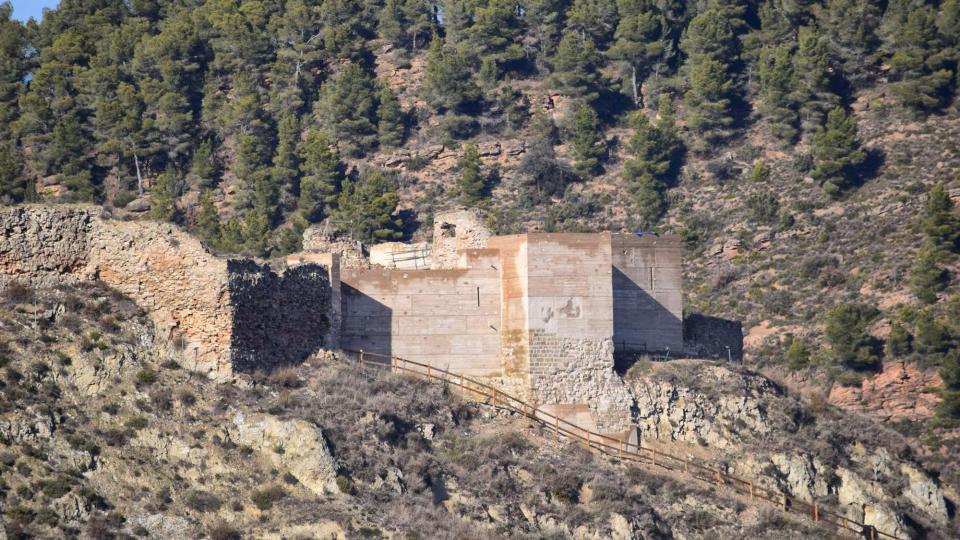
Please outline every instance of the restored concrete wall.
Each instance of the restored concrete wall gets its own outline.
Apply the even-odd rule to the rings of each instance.
[[[497,252],[489,250],[467,250],[464,254],[465,268],[443,270],[345,269],[341,276],[342,283],[343,321],[341,340],[342,348],[363,350],[407,358],[465,374],[483,376],[499,376],[502,372],[499,359],[500,289]]]
[[[637,237],[631,234],[612,234],[614,344],[618,352],[674,351],[679,354],[683,349],[681,264],[682,244],[677,236],[656,237],[652,236]]]

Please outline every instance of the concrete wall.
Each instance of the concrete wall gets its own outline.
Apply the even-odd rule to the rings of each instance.
[[[611,246],[609,234],[532,234],[492,238],[487,246],[501,250],[501,276],[503,283],[502,351],[505,369],[525,376],[527,396],[544,409],[583,425],[584,405],[592,414],[593,423],[589,427],[614,432],[624,429],[629,417],[630,398],[613,368],[613,324]]]
[[[682,246],[679,238],[672,236],[657,237],[651,236],[638,237],[631,234],[614,234],[612,239],[614,344],[618,352],[664,351],[668,349],[679,354],[683,347],[681,263]]]
[[[468,250],[463,253],[465,268],[443,270],[345,269],[341,275],[343,323],[341,333],[342,348],[363,350],[407,358],[465,374],[481,376],[499,376],[502,372],[499,359],[500,345],[500,285],[498,252],[489,250]]]

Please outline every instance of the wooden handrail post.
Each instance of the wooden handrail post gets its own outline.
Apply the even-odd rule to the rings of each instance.
[[[750,500],[753,501],[754,499],[754,486],[753,481],[749,482],[749,492]]]
[[[363,349],[360,349],[359,354],[359,364],[361,368],[364,367],[364,353]]]
[[[716,484],[718,487],[722,485],[721,473],[719,469],[717,469],[716,472]]]
[[[584,430],[586,431],[586,442],[588,449],[591,448],[591,436],[590,438],[591,432],[589,431]]]
[[[820,522],[818,503],[814,501],[813,506],[813,518],[815,522]]]
[[[684,473],[690,474],[689,473],[689,463],[688,459],[684,458],[683,460],[684,468]]]
[[[559,417],[555,417],[555,427],[557,440],[559,443],[560,437]]]
[[[786,494],[781,494],[781,504],[783,511],[787,511],[787,498]]]
[[[652,448],[650,450],[651,458],[651,462],[653,466],[656,466],[656,450]]]
[[[427,368],[427,375],[428,377],[432,377],[432,372],[431,367],[428,363]]]
[[[460,381],[460,386],[463,387],[464,387],[464,377],[462,373],[459,375]]]

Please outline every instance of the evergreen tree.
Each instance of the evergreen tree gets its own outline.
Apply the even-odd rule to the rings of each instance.
[[[517,39],[521,29],[516,2],[512,0],[488,0],[477,5],[472,16],[473,24],[468,28],[466,38],[459,48],[472,58],[477,58],[488,63],[496,68],[493,74],[494,79],[498,78],[503,68],[524,58],[524,53]]]
[[[25,89],[23,82],[26,74],[27,60],[24,56],[26,49],[27,41],[24,27],[19,23],[10,19],[13,9],[9,2],[0,3],[0,138],[6,140],[11,136],[9,128],[16,119],[18,112],[18,106],[17,102],[20,94]]]
[[[811,152],[814,158],[815,167],[812,173],[813,178],[819,182],[828,195],[837,196],[855,185],[859,177],[859,168],[866,160],[866,153],[862,148],[855,119],[847,116],[844,110],[838,107],[829,113],[826,124],[815,134],[812,140]]]
[[[664,94],[661,99],[660,118],[656,126],[641,112],[634,113],[630,123],[634,131],[627,145],[627,151],[631,157],[625,164],[621,174],[633,199],[634,209],[643,228],[651,228],[661,217],[666,207],[664,192],[674,178],[680,147],[679,142],[675,135],[670,112],[669,98]]]
[[[215,185],[217,177],[217,169],[214,159],[213,144],[212,139],[208,138],[201,141],[196,147],[191,158],[190,173],[190,177],[196,180],[197,185],[203,188],[210,188]]]
[[[662,33],[660,16],[653,2],[649,0],[618,0],[618,9],[620,17],[615,33],[615,42],[607,53],[609,57],[621,63],[628,78],[635,106],[643,108],[643,101],[640,91],[641,84],[661,58],[664,50],[664,39]]]
[[[839,105],[840,99],[832,90],[832,83],[830,79],[829,54],[824,40],[811,27],[800,27],[798,34],[798,45],[794,60],[795,86],[794,101],[799,104],[800,127],[805,134],[813,134],[823,125],[829,112]]]
[[[152,218],[161,221],[174,221],[177,214],[176,204],[178,179],[176,174],[173,170],[168,168],[165,172],[159,175],[156,180],[152,190],[150,199],[151,205],[150,213]]]
[[[430,45],[423,89],[426,101],[439,112],[452,111],[460,113],[471,112],[480,103],[481,93],[479,88],[473,81],[466,59],[452,48],[445,48],[443,38],[435,37]]]
[[[903,325],[898,322],[894,322],[889,333],[886,338],[885,347],[885,356],[889,358],[903,358],[909,355],[912,351],[912,336]]]
[[[359,64],[351,63],[344,66],[342,70],[323,86],[317,106],[317,120],[326,130],[332,140],[336,140],[341,151],[353,157],[360,157],[373,148],[377,140],[376,111],[376,92],[372,80]]]
[[[464,148],[463,154],[458,162],[458,166],[460,171],[459,185],[460,191],[460,199],[463,204],[470,206],[477,204],[482,199],[485,186],[484,179],[482,175],[482,163],[479,151],[475,144],[467,144]]]
[[[880,360],[876,353],[873,339],[867,331],[867,326],[873,317],[873,310],[854,304],[837,304],[827,312],[825,323],[824,336],[831,347],[831,354],[837,362],[853,369],[874,369],[878,367]]]
[[[551,58],[560,38],[565,0],[530,0],[524,3],[525,10],[523,18],[527,26],[529,34],[528,54],[535,55],[538,68],[542,71],[548,71],[547,59]]]
[[[920,354],[936,354],[947,351],[951,346],[951,340],[946,328],[941,322],[936,319],[930,308],[927,308],[920,311],[916,319],[914,347]]]
[[[826,41],[831,54],[839,60],[844,76],[852,82],[859,84],[868,79],[876,62],[875,52],[879,43],[877,31],[882,13],[882,2],[875,0],[826,0],[823,7],[815,10],[817,25]]]
[[[797,105],[792,98],[796,83],[790,44],[785,42],[774,49],[765,49],[761,52],[760,61],[760,71],[762,103],[761,108],[762,113],[769,118],[772,132],[779,139],[788,144],[795,142],[798,134],[799,117],[796,109]]]
[[[903,24],[892,36],[893,47],[895,51],[889,60],[892,72],[899,81],[891,87],[893,92],[904,105],[919,111],[935,111],[946,104],[955,75],[953,68],[955,61],[951,54],[945,54],[944,45],[936,24],[937,15],[931,6],[925,5],[911,10]]]
[[[22,174],[22,165],[20,157],[17,153],[15,145],[8,142],[0,143],[0,204],[12,204],[24,201],[28,195],[26,191],[27,185],[26,181]]]
[[[382,84],[378,97],[378,106],[377,110],[378,122],[378,137],[380,146],[385,148],[402,146],[405,132],[404,114],[397,96],[388,86]]]
[[[194,230],[197,235],[208,244],[213,245],[217,245],[220,239],[221,233],[221,224],[218,212],[214,204],[210,190],[203,190],[200,195],[199,201],[200,205],[200,211],[198,215],[194,226]]]
[[[685,95],[688,107],[688,126],[704,141],[695,148],[705,150],[711,145],[719,143],[730,135],[730,128],[734,121],[732,107],[732,94],[734,86],[727,71],[727,66],[714,60],[705,60],[695,64],[689,71],[690,88]]]
[[[298,210],[301,217],[309,222],[317,222],[330,214],[329,209],[336,201],[343,175],[340,160],[326,135],[318,130],[312,129],[307,132],[300,149],[302,178],[300,184],[300,195],[298,203]]]
[[[582,176],[596,173],[600,167],[600,161],[606,152],[602,142],[599,130],[599,119],[595,111],[589,105],[580,105],[574,114],[571,132],[571,141],[573,152],[575,170]]]
[[[616,27],[618,17],[616,0],[574,0],[566,14],[566,22],[567,28],[577,34],[583,43],[589,39],[604,46],[609,42]]]
[[[397,240],[402,236],[402,221],[395,214],[399,200],[397,193],[397,184],[395,176],[385,171],[375,169],[368,172],[359,179],[343,181],[343,189],[338,198],[338,205],[334,217],[339,227],[354,239],[369,244]]]
[[[300,136],[300,131],[298,119],[294,114],[287,112],[281,118],[278,124],[277,137],[277,143],[273,160],[272,177],[272,182],[282,190],[282,203],[284,207],[291,208],[299,194],[299,160],[297,152]]]
[[[912,292],[921,302],[929,304],[935,303],[937,299],[937,293],[944,289],[946,272],[942,264],[943,254],[936,249],[925,248],[918,253],[911,268],[911,273],[909,283]]]
[[[552,119],[542,112],[537,112],[531,123],[531,130],[533,134],[533,142],[521,161],[518,172],[526,178],[526,183],[534,188],[537,195],[541,197],[550,197],[562,194],[570,181],[574,180],[574,175],[558,160],[553,146],[559,142],[558,130]]]
[[[554,87],[572,97],[579,98],[584,102],[591,103],[599,97],[600,81],[598,70],[598,63],[599,59],[592,38],[588,37],[584,38],[573,32],[568,31],[563,34],[553,61],[555,70],[551,78]]]
[[[925,207],[925,214],[921,222],[922,229],[926,236],[930,245],[947,253],[960,251],[960,218],[955,214],[953,201],[942,184],[938,184],[929,192]]]

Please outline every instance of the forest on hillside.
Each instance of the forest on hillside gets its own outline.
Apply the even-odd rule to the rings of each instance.
[[[760,116],[783,145],[809,142],[812,175],[829,195],[839,196],[859,183],[871,164],[846,109],[855,91],[883,80],[903,107],[920,116],[940,113],[952,103],[957,85],[957,59],[960,52],[960,6],[959,2],[825,0],[709,1],[631,0],[211,0],[63,0],[58,8],[24,25],[10,19],[11,6],[0,7],[2,58],[0,65],[0,197],[9,203],[40,198],[100,202],[120,208],[149,191],[152,217],[183,222],[223,250],[263,253],[293,248],[304,225],[338,213],[346,223],[368,216],[348,231],[365,240],[397,237],[395,172],[345,167],[342,158],[362,158],[375,151],[403,146],[410,135],[431,117],[433,139],[467,145],[455,182],[463,203],[476,206],[487,195],[477,156],[468,143],[477,133],[530,129],[534,137],[521,171],[540,195],[563,193],[567,183],[599,173],[608,154],[602,133],[615,125],[631,129],[622,179],[632,197],[637,225],[656,227],[668,204],[665,194],[687,153],[710,153]],[[426,55],[425,79],[420,90],[425,110],[403,109],[393,88],[375,76],[373,50],[385,42],[404,58]],[[533,80],[573,100],[571,116],[560,125],[533,110],[515,81]],[[227,172],[237,179],[237,192],[226,209],[214,207],[211,195]],[[201,193],[195,210],[185,216],[176,199],[191,190]],[[553,147],[562,143],[573,149],[569,160],[558,160]],[[630,113],[637,110],[657,111],[657,116]]]
[[[218,252],[270,256],[298,250],[305,227],[325,220],[335,230],[367,243],[409,237],[437,206],[456,204],[481,208],[499,233],[537,226],[543,230],[654,229],[681,233],[690,250],[685,276],[689,308],[743,320],[750,326],[786,329],[754,353],[800,370],[819,365],[854,385],[886,359],[915,359],[940,368],[947,392],[942,412],[960,418],[960,297],[956,294],[960,227],[949,184],[960,178],[956,126],[960,49],[960,0],[203,0],[63,0],[40,21],[16,22],[9,4],[0,5],[0,196],[4,203],[78,201],[99,203],[127,217],[144,216],[183,224]],[[490,141],[521,141],[512,161],[490,163]],[[454,149],[455,165],[423,181],[436,154]]]

